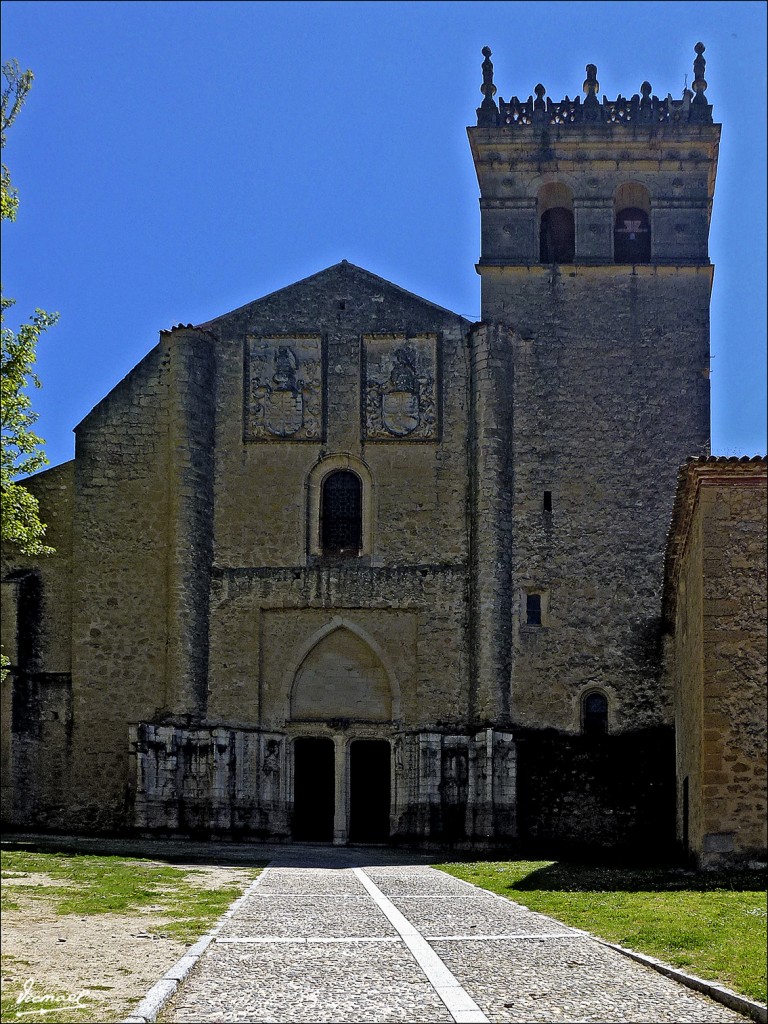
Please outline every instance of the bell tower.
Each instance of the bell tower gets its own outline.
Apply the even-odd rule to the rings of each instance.
[[[601,99],[596,65],[587,65],[582,98],[552,101],[541,84],[527,100],[496,98],[490,49],[484,48],[482,102],[468,134],[480,188],[482,321],[473,338],[478,492],[496,496],[476,528],[478,636],[506,637],[507,648],[494,658],[490,649],[476,661],[478,709],[499,707],[518,737],[548,729],[568,738],[602,731],[614,735],[671,733],[671,705],[661,674],[660,605],[664,550],[678,467],[687,457],[709,452],[709,306],[713,272],[707,249],[720,131],[706,98],[704,45],[696,44],[693,85],[678,99],[657,97],[647,81],[632,98]]]

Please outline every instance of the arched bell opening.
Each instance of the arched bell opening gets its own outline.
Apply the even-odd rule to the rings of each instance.
[[[548,264],[557,263],[572,263],[575,258],[575,228],[572,193],[568,187],[561,183],[548,183],[539,190],[537,201],[539,217],[539,248],[540,262]]]
[[[649,194],[645,187],[636,183],[626,183],[617,190],[614,201],[615,218],[614,223],[614,262],[621,264],[638,264],[649,263],[651,259],[651,211]]]

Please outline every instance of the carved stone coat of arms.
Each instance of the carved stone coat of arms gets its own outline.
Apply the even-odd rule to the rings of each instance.
[[[438,435],[436,380],[437,335],[408,336],[389,334],[364,336],[363,384],[364,404],[364,432],[367,440],[436,440]]]
[[[318,334],[292,337],[247,338],[247,365],[245,435],[248,440],[319,440],[322,434],[322,339]]]

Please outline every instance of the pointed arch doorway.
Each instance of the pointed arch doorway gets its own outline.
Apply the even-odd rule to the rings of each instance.
[[[398,704],[399,689],[374,640],[352,623],[336,620],[307,643],[289,687],[290,724],[294,733],[292,834],[295,840],[337,843],[380,843],[389,840],[392,795],[391,736],[394,706]]]

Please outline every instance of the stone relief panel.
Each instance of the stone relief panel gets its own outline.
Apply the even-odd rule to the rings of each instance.
[[[256,441],[272,441],[280,439],[299,441],[316,441],[323,437],[323,348],[321,335],[294,335],[296,336],[246,337],[245,439]]]
[[[434,334],[411,336],[403,334],[363,335],[362,393],[363,401],[363,433],[367,441],[384,441],[403,440],[426,441],[438,440],[439,432],[438,399],[438,336]]]

